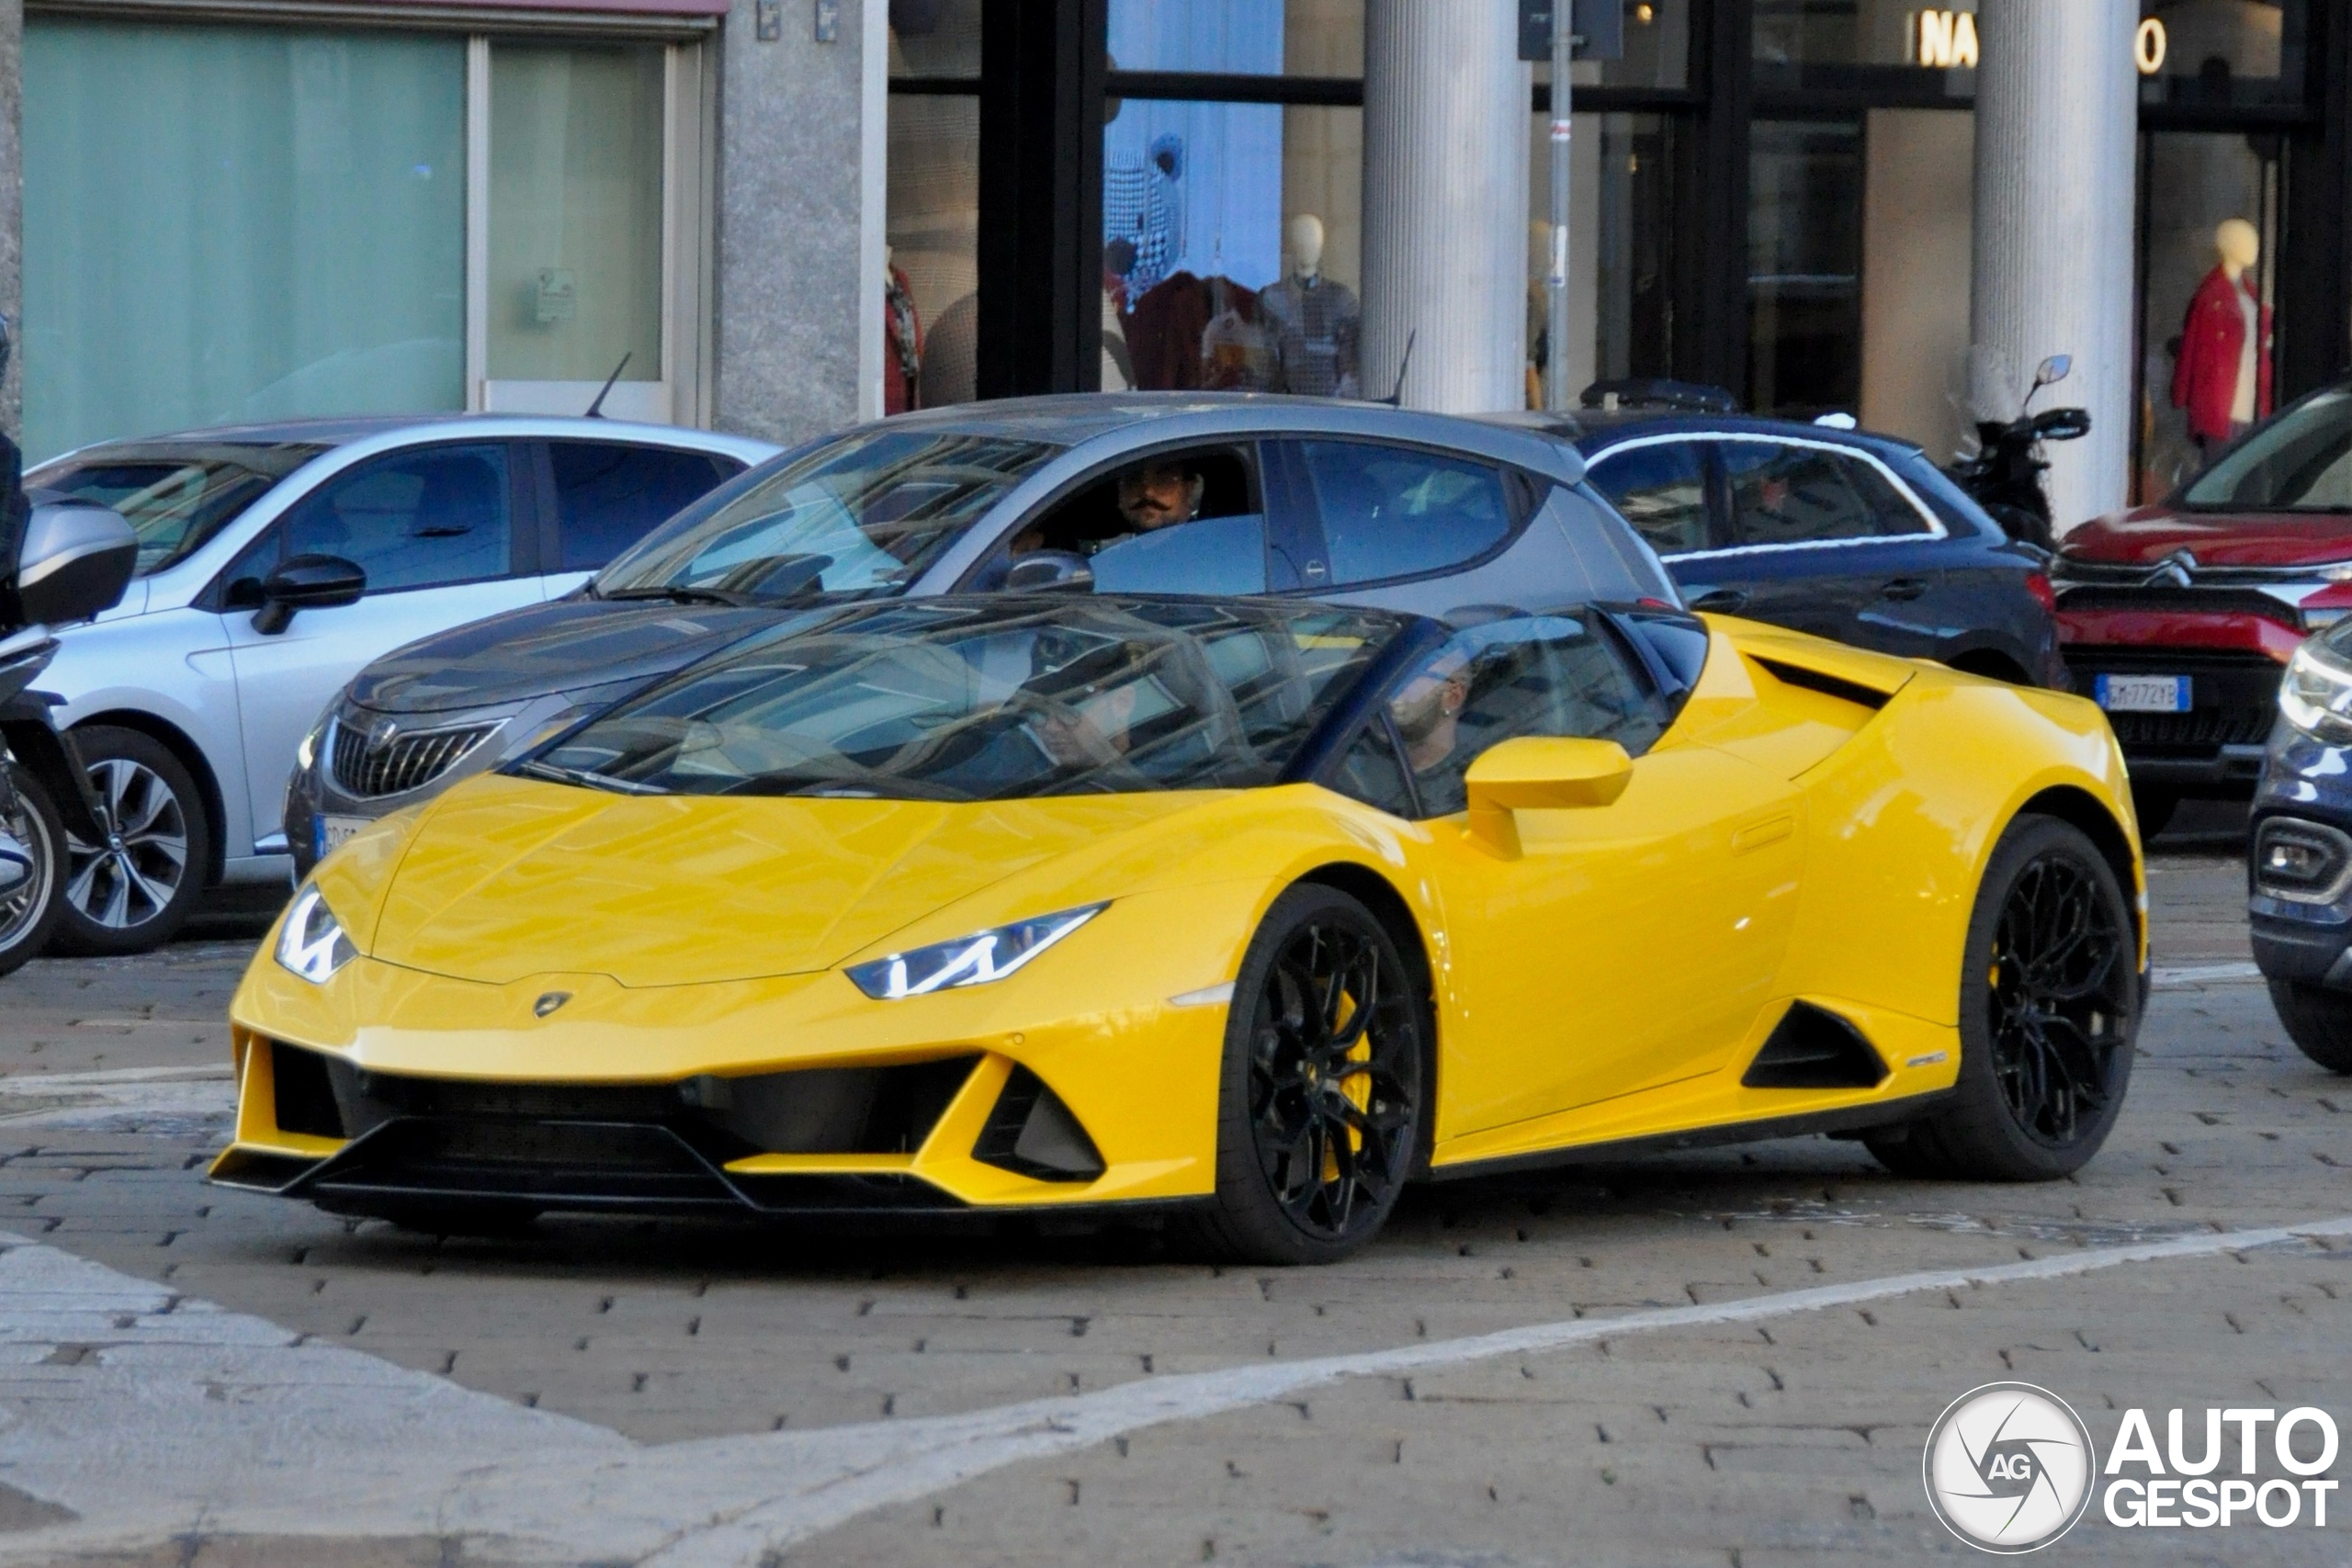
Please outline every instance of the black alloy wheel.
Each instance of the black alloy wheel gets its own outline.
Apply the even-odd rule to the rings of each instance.
[[[175,937],[202,895],[210,857],[209,825],[195,781],[178,757],[156,739],[139,731],[96,724],[74,731],[107,836],[99,844],[69,836],[65,896],[56,935],[59,951],[93,955],[122,955],[148,952]]]
[[[1962,1061],[1952,1099],[1931,1117],[1866,1137],[1871,1151],[1898,1174],[2004,1180],[2052,1179],[2079,1169],[2101,1145],[2120,1109],[2130,1075],[2140,999],[2136,931],[2114,870],[2081,830],[2056,819],[2029,816],[2013,824],[1992,857],[1973,916],[1962,984]]]
[[[1279,1265],[1336,1261],[1363,1247],[1384,1223],[1420,1155],[1427,1082],[1426,1006],[1392,937],[1363,904],[1336,889],[1310,885],[1292,888],[1274,903],[1245,958],[1231,1004],[1220,1102],[1216,1197],[1201,1219],[1202,1238],[1221,1257]]]

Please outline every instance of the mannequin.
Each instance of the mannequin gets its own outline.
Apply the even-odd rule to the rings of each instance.
[[[906,275],[894,265],[894,248],[885,245],[885,352],[883,414],[905,412],[918,405],[922,367],[922,326]]]
[[[1351,290],[1321,276],[1326,233],[1320,218],[1302,213],[1292,220],[1287,230],[1291,263],[1287,275],[1261,293],[1260,303],[1274,336],[1274,362],[1270,386],[1271,390],[1348,398],[1360,396],[1357,368],[1361,308]]]
[[[2188,432],[2203,450],[2210,453],[2271,412],[2271,310],[2262,301],[2251,272],[2260,256],[2260,236],[2251,223],[2233,217],[2218,225],[2214,236],[2217,264],[2194,294],[2185,319],[2172,390],[2172,403],[2187,411]]]

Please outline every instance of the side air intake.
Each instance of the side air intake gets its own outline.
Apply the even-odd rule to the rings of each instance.
[[[1026,1067],[1013,1069],[972,1153],[974,1159],[1044,1181],[1090,1181],[1101,1176],[1107,1168],[1088,1135],[1060,1099]]]
[[[1803,1001],[1793,1002],[1758,1053],[1741,1080],[1744,1088],[1806,1089],[1873,1088],[1884,1079],[1889,1069],[1864,1036],[1846,1018]]]

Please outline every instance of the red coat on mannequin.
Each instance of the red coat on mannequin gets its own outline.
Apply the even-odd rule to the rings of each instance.
[[[2173,405],[2186,409],[2191,435],[2223,440],[2233,434],[2234,408],[2245,347],[2245,316],[2236,294],[2257,303],[2258,333],[2255,359],[2256,380],[2253,410],[2256,422],[2272,412],[2271,310],[2259,304],[2251,277],[2242,275],[2235,285],[2218,265],[2200,284],[2187,311],[2171,395]]]

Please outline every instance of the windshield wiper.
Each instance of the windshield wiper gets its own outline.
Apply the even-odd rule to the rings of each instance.
[[[535,759],[518,764],[511,771],[515,775],[634,795],[663,795],[669,792],[658,787],[561,766]]]
[[[662,601],[684,604],[712,604],[731,607],[752,607],[761,603],[755,597],[729,591],[684,585],[663,585],[652,587],[597,592],[597,598],[615,602],[638,601]]]

